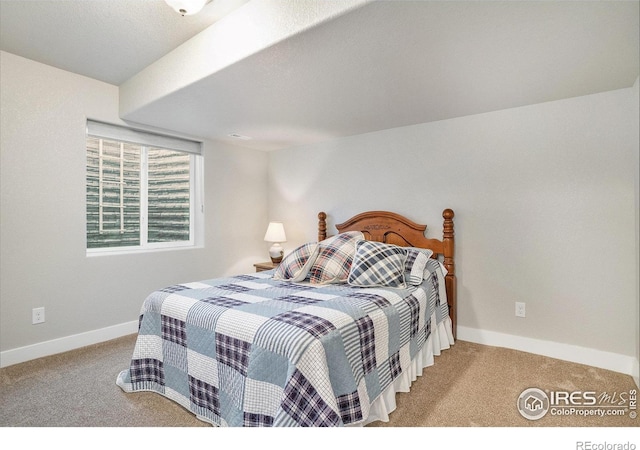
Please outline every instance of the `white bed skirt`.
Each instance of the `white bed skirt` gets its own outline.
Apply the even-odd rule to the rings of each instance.
[[[405,371],[386,389],[371,404],[368,417],[364,420],[356,424],[350,425],[361,427],[373,422],[378,421],[389,422],[389,416],[396,408],[396,393],[401,392],[409,392],[412,384],[418,377],[422,375],[423,369],[434,364],[434,357],[439,356],[442,350],[449,349],[454,342],[451,319],[447,316],[426,341],[422,349],[412,361],[409,369]],[[432,323],[436,323],[435,314],[432,318]]]

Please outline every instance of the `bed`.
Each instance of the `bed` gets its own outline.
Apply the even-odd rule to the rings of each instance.
[[[116,384],[125,392],[153,391],[175,401],[202,420],[216,426],[362,426],[377,420],[387,421],[395,407],[395,392],[408,392],[411,385],[436,356],[455,343],[456,300],[453,211],[447,208],[443,213],[444,220],[442,238],[426,238],[426,227],[393,212],[367,211],[335,226],[338,233],[327,235],[327,214],[318,213],[318,240],[301,245],[286,256],[277,269],[170,286],[150,294],[143,303],[139,318],[139,331],[129,367],[118,374]]]

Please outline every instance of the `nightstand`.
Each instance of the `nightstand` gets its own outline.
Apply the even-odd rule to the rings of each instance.
[[[270,261],[266,262],[263,262],[254,264],[255,269],[256,267],[256,272],[258,272],[270,270],[276,268],[280,264],[276,264]]]

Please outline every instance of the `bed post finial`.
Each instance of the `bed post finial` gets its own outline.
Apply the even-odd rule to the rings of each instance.
[[[326,218],[327,216],[325,212],[319,212],[318,215],[319,222],[318,223],[318,242],[319,242],[326,239]]]

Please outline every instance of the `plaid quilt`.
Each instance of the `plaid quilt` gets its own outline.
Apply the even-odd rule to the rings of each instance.
[[[346,284],[320,285],[273,280],[271,271],[176,285],[154,292],[144,301],[139,319],[139,331],[130,367],[119,374],[117,384],[126,392],[155,391],[178,403],[204,420],[218,426],[340,426],[359,423],[367,419],[371,404],[390,384],[408,368],[429,337],[434,326],[448,317],[442,272],[436,268],[430,272],[421,285],[401,289],[352,287]]]

